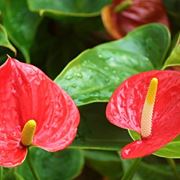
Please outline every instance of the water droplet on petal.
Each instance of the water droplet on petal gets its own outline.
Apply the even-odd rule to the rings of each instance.
[[[124,149],[124,152],[127,156],[129,154],[131,150],[130,149],[126,149],[125,151]]]
[[[46,123],[45,128],[48,129],[49,127],[48,123],[47,125]]]

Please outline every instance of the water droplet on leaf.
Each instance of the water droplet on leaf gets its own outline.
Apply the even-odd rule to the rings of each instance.
[[[82,78],[83,77],[81,73],[76,73],[75,76],[79,78]]]
[[[66,78],[66,80],[68,80],[72,79],[73,76],[72,75],[68,75]]]

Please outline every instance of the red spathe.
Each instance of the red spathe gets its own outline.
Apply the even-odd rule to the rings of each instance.
[[[70,96],[50,79],[40,70],[34,66],[20,62],[14,59],[9,57],[7,61],[0,67],[0,166],[9,167],[13,167],[22,163],[26,156],[27,152],[27,148],[21,145],[21,133],[24,126],[27,121],[32,119],[36,121],[37,126],[33,141],[33,145],[52,152],[66,148],[73,140],[76,135],[78,123],[80,119],[78,110]]]
[[[150,71],[148,72],[142,73],[131,77],[124,82],[116,89],[111,98],[107,106],[106,115],[110,122],[115,125],[119,127],[133,130],[139,133],[141,132],[140,121],[143,107],[149,84],[152,78],[155,77],[159,80],[152,121],[152,133],[149,137],[141,139],[127,145],[122,149],[121,154],[123,158],[136,158],[145,156],[150,154],[156,151],[171,141],[178,135],[180,134],[180,72],[172,71]]]

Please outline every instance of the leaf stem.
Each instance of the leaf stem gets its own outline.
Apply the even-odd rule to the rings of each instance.
[[[175,177],[176,177],[176,179],[180,180],[180,177],[177,171],[176,164],[174,160],[170,158],[166,158],[167,161],[173,172]]]
[[[30,169],[32,173],[32,175],[33,175],[35,180],[40,180],[39,176],[36,170],[33,165],[30,153],[30,150],[28,150],[27,161]]]
[[[0,180],[3,180],[3,167],[1,165],[0,170]]]
[[[131,180],[135,173],[140,164],[141,160],[141,158],[138,158],[134,160],[134,161],[129,168],[124,174],[121,180]]]

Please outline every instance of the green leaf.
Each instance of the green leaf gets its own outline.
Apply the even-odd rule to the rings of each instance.
[[[31,13],[28,9],[27,5],[26,0],[21,0],[17,1],[11,0],[4,0],[4,7],[2,11],[3,20],[3,24],[5,27],[7,31],[8,35],[14,44],[20,49],[24,56],[26,60],[26,62],[30,62],[30,54],[29,52],[34,39],[37,27],[40,21],[40,17],[38,15]]]
[[[94,49],[86,51],[79,56],[67,66],[61,74],[56,78],[55,82],[67,91],[75,101],[78,106],[94,102],[107,102],[112,93],[118,85],[122,82],[128,77],[132,75],[143,71],[147,71],[153,69],[152,65],[146,57],[136,54],[128,52],[122,50],[106,49],[104,50],[100,48],[96,48]]]
[[[151,49],[149,44],[145,45],[145,35],[150,34],[148,38],[152,37],[152,41],[154,42],[158,38],[167,45],[162,46],[161,52],[164,49],[162,56],[164,56],[169,46],[169,41],[167,37],[169,37],[169,33],[164,26],[156,24],[152,24],[140,28],[127,36],[125,39],[104,44],[84,52],[72,61],[56,79],[55,81],[67,91],[76,102],[78,106],[94,102],[103,102],[108,101],[112,93],[117,86],[128,77],[143,71],[147,71],[155,68],[152,64],[150,58],[154,57],[158,61],[162,61],[162,58],[159,54],[159,49],[153,42]],[[71,147],[76,148],[110,150],[118,150],[127,143],[130,141],[126,131],[112,125],[108,122],[105,116],[105,105],[99,104],[92,104],[94,105],[84,106],[80,108],[81,114],[81,122],[78,131],[78,135],[73,143]],[[155,31],[156,36],[152,35]],[[162,41],[163,36],[166,40]],[[124,46],[122,46],[121,41],[123,42]],[[153,30],[157,28],[157,31]]]
[[[3,176],[3,180],[25,180],[25,178],[24,178],[19,174],[11,169],[12,170],[8,170],[10,171]]]
[[[0,24],[0,46],[7,48],[13,52],[15,54],[16,54],[16,50],[13,46],[8,39],[7,33],[5,28]]]
[[[157,158],[152,161],[146,160],[147,159],[146,157],[145,161],[142,161],[133,177],[133,180],[145,180],[143,179],[150,180],[155,180],[153,179],[163,180],[176,179],[176,178],[171,170],[171,169],[167,164],[163,163],[162,164],[162,159],[161,159],[157,161]],[[125,173],[126,172],[128,168],[132,165],[135,160],[122,160],[122,164],[124,168]]]
[[[130,172],[130,168],[136,168],[137,168],[132,175],[133,176],[132,180],[145,180],[143,179],[150,180],[155,180],[153,179],[163,180],[176,179],[169,165],[165,163],[162,163],[162,159],[160,158],[155,157],[151,156],[147,158],[141,159],[143,160],[139,163],[138,167],[133,167],[133,163],[135,166],[137,162],[137,159],[129,160],[122,160],[116,152],[102,151],[84,151],[87,164],[88,165],[104,176],[105,176],[110,180],[117,180],[122,179],[122,175],[132,172],[133,169]]]
[[[126,144],[130,142],[130,138],[126,130],[117,127],[110,124],[106,118],[105,116],[105,112],[106,104],[102,103],[96,103],[98,104],[93,104],[85,106],[80,107],[81,120],[80,124],[78,128],[78,133],[75,140],[74,140],[72,145],[70,146],[73,148],[90,149],[101,150],[105,150],[118,151]]]
[[[148,58],[156,69],[161,69],[161,68],[163,64],[168,50],[171,42],[170,33],[167,27],[161,24],[148,24],[150,25],[146,25],[142,26],[131,32],[126,37],[119,41],[115,41],[110,44],[114,49],[116,48],[117,50],[120,49],[128,51],[135,53],[140,54]],[[104,44],[105,48],[106,44]]]
[[[102,27],[100,17],[84,18],[77,21],[77,18],[74,17],[73,23],[68,22],[56,21],[56,22],[48,18],[44,18],[39,27],[37,32],[36,37],[31,49],[31,63],[42,69],[47,73],[50,78],[54,79],[69,62],[69,61],[75,57],[84,50],[90,47],[97,45],[100,41],[99,37],[95,36],[93,32],[98,30]]]
[[[103,176],[109,177],[107,178],[109,179],[120,179],[123,173],[122,164],[121,165],[121,160],[117,152],[103,151],[92,151],[85,150],[87,151],[84,151],[87,164],[92,167],[92,168],[98,172]]]
[[[154,155],[161,156],[159,157],[171,158],[175,158],[173,159],[178,158],[180,158],[180,154],[179,150],[180,146],[180,137],[178,137],[169,143],[164,147],[154,153]]]
[[[41,15],[45,13],[47,13],[54,16],[69,16],[86,17],[95,16],[99,15],[102,8],[102,7],[111,2],[111,0],[101,0],[97,1],[85,0],[28,0],[28,2],[29,6],[32,11],[38,11]]]
[[[180,33],[179,35],[176,42],[175,46],[170,55],[166,61],[164,66],[163,69],[167,69],[165,68],[171,67],[180,66]]]
[[[33,164],[41,179],[45,180],[49,180],[49,179],[53,180],[57,180],[61,179],[64,180],[68,180],[73,179],[80,174],[84,164],[84,156],[82,151],[78,150],[67,150],[61,151],[54,153],[47,152],[37,148],[32,148],[31,151],[31,157],[33,160]],[[26,161],[18,168],[18,172],[23,175],[26,179],[27,180],[31,180],[34,178],[33,177],[28,166],[27,161]]]
[[[165,55],[169,46],[170,39],[168,30],[165,26],[157,24],[149,24],[151,25],[144,26],[136,30],[123,39],[116,41],[103,44],[91,49],[87,50],[82,53],[66,66],[65,68],[55,80],[55,82],[67,91],[75,101],[78,106],[95,102],[107,102],[112,93],[117,87],[119,84],[129,77],[135,74],[161,67],[164,60]]]
[[[145,180],[143,179],[150,180],[155,180],[153,179],[163,180],[176,179],[176,178],[172,172],[172,170],[166,165],[161,164],[157,165],[153,164],[145,163],[142,162],[142,163],[138,171],[139,180]]]

